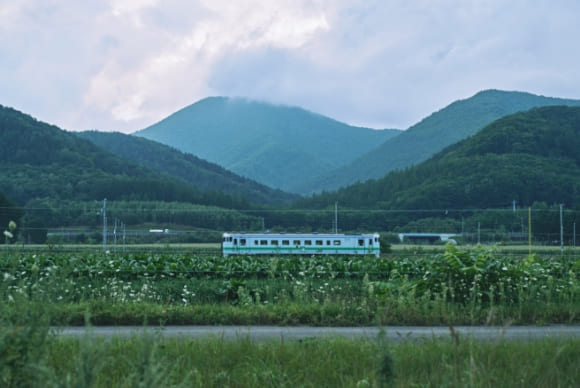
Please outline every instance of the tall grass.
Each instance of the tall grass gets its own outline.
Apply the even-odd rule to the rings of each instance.
[[[244,336],[231,340],[213,336],[203,339],[173,338],[165,339],[152,330],[130,337],[101,338],[88,331],[83,338],[63,338],[44,331],[42,344],[34,337],[18,337],[28,351],[14,364],[7,355],[16,351],[13,331],[3,332],[0,357],[2,386],[85,387],[159,387],[293,387],[298,386],[311,387],[440,386],[561,387],[575,386],[580,379],[580,339],[545,339],[538,342],[507,342],[503,341],[475,342],[467,338],[452,335],[448,340],[438,339],[390,344],[380,340],[351,340],[340,337],[313,338],[297,341],[280,340],[264,342],[255,342]],[[38,324],[36,330],[45,327]]]

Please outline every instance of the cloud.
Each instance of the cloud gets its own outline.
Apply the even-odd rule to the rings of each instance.
[[[70,0],[21,0],[0,3],[0,103],[12,106],[68,129],[91,129],[135,131],[153,123],[185,106],[210,95],[242,96],[303,107],[348,123],[378,127],[405,128],[455,100],[468,97],[483,89],[492,88],[528,91],[539,94],[576,98],[580,89],[580,53],[575,47],[580,28],[575,19],[580,12],[580,3],[574,0],[550,1],[499,0],[477,1],[449,0],[427,1],[379,0],[197,0],[89,0],[81,2]]]
[[[276,2],[276,6],[258,1],[214,1],[200,2],[206,17],[194,21],[186,34],[177,35],[167,34],[157,47],[139,52],[140,60],[129,66],[123,66],[114,55],[91,80],[89,89],[85,97],[85,104],[96,106],[112,115],[113,119],[128,122],[141,119],[152,120],[192,101],[206,96],[210,91],[205,84],[211,73],[212,67],[227,54],[270,48],[296,49],[304,45],[318,32],[329,28],[321,11],[306,8],[298,2]],[[140,29],[151,29],[142,24],[144,19],[140,15],[143,9],[152,7],[155,3],[151,1],[141,8],[133,2],[123,1],[123,13],[117,3],[112,12],[115,17],[140,21],[133,24]]]

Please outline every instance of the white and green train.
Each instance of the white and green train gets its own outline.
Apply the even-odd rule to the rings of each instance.
[[[297,234],[275,233],[224,233],[222,240],[222,251],[224,256],[235,255],[351,255],[369,255],[380,256],[380,245],[379,234],[354,234],[350,235],[342,234]]]

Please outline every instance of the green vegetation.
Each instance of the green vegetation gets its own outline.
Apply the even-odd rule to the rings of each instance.
[[[580,307],[580,284],[577,279],[580,263],[576,256],[564,256],[554,259],[531,255],[524,259],[500,256],[492,251],[481,248],[465,252],[449,245],[442,254],[412,258],[377,259],[369,257],[217,257],[175,253],[169,254],[130,253],[111,255],[99,253],[43,253],[3,251],[1,263],[3,280],[0,291],[2,316],[17,316],[22,306],[48,305],[47,315],[55,323],[82,323],[85,310],[90,313],[94,322],[100,324],[141,324],[145,318],[148,322],[172,324],[298,324],[324,325],[472,324],[513,322],[519,324],[559,322],[563,323],[578,322]]]
[[[130,162],[104,150],[90,142],[58,128],[38,121],[29,116],[12,109],[0,106],[0,183],[5,195],[21,205],[32,199],[41,198],[50,198],[54,200],[87,200],[118,199],[172,201],[186,202],[227,207],[247,208],[249,204],[240,194],[232,195],[214,191],[204,192],[191,185],[163,174]]]
[[[129,225],[187,225],[191,227],[203,228],[214,232],[222,230],[255,229],[261,227],[261,218],[255,216],[247,215],[235,210],[217,207],[178,202],[144,201],[107,201],[107,211]],[[58,201],[46,199],[41,199],[28,202],[31,209],[28,214],[35,214],[46,221],[45,225],[52,228],[74,225],[81,225],[96,228],[95,231],[100,232],[98,226],[102,227],[102,216],[100,212],[103,205],[102,201]],[[211,242],[219,242],[221,238],[221,232],[216,239]]]
[[[422,164],[401,171],[393,172],[380,179],[350,186],[335,193],[326,193],[296,202],[296,208],[324,209],[337,201],[342,206],[356,209],[415,210],[447,209],[452,212],[456,209],[468,210],[507,208],[514,199],[520,207],[530,206],[535,210],[545,209],[554,204],[564,203],[567,209],[578,209],[580,205],[580,160],[575,150],[579,148],[580,107],[561,107],[538,108],[506,117],[496,121],[472,137],[451,146]],[[447,212],[440,211],[439,218],[446,218]],[[407,223],[400,217],[399,226]],[[455,219],[456,225],[462,221]],[[503,221],[498,224],[507,226]]]
[[[497,119],[517,112],[526,111],[535,107],[560,105],[575,106],[580,105],[580,100],[552,98],[519,92],[510,92],[495,90],[485,90],[470,98],[454,102],[448,106],[432,114],[399,135],[390,139],[349,164],[346,163],[333,171],[309,181],[305,181],[298,192],[307,193],[328,190],[334,190],[358,182],[363,182],[369,179],[380,179],[391,171],[401,170],[423,162],[446,147],[475,134]],[[452,174],[455,170],[448,170]]]
[[[191,252],[185,248],[170,250],[168,243],[182,240],[179,229],[191,231],[186,241],[218,241],[222,230],[245,230],[330,231],[334,203],[339,202],[341,230],[384,232],[383,248],[396,239],[394,232],[422,230],[459,233],[459,243],[476,242],[473,224],[477,226],[477,239],[498,234],[501,240],[524,239],[528,236],[521,207],[531,206],[533,238],[547,244],[559,243],[557,203],[565,203],[564,224],[575,224],[580,190],[579,149],[580,108],[553,107],[536,109],[499,119],[476,135],[448,148],[425,163],[375,181],[312,197],[289,209],[257,208],[249,199],[265,204],[283,204],[289,196],[230,174],[221,168],[142,139],[121,135],[84,134],[117,154],[110,153],[92,143],[0,105],[0,229],[4,232],[0,254],[0,385],[5,386],[225,386],[373,386],[444,385],[570,386],[579,380],[578,340],[550,340],[532,344],[474,343],[451,334],[451,340],[393,345],[381,341],[349,341],[339,338],[256,344],[245,338],[230,342],[217,338],[198,340],[163,340],[154,332],[142,337],[101,341],[90,334],[82,340],[57,338],[49,330],[49,325],[172,324],[378,325],[543,324],[580,322],[580,260],[573,250],[514,256],[488,248],[465,249],[450,245],[429,249],[398,250],[383,257],[221,257],[213,247]],[[187,135],[202,147],[234,157],[231,167],[290,183],[353,159],[381,137],[394,135],[356,129],[360,142],[352,140],[352,128],[294,108],[280,108],[243,101],[207,99],[176,114],[158,126],[191,119],[201,132],[212,122],[238,129],[240,133],[216,134],[218,140]],[[143,228],[163,227],[166,253],[132,250],[103,252],[93,244],[102,238],[102,199],[107,197],[109,217]],[[443,137],[442,125],[473,130],[475,121],[459,102],[448,108],[455,120],[443,120],[424,136],[433,150]],[[493,105],[506,96],[501,91],[478,94],[481,110],[475,118],[485,120],[502,111]],[[61,251],[59,246],[68,232],[86,251]],[[515,199],[519,208],[505,212],[478,209],[507,207]],[[247,136],[247,129],[257,123],[258,140]],[[521,95],[512,93],[510,107],[519,106]],[[256,160],[272,169],[265,172],[255,167]],[[331,141],[347,140],[348,150]],[[131,242],[153,242],[142,235]],[[568,229],[563,239],[575,242]],[[303,145],[317,144],[314,153]],[[297,143],[287,141],[290,130]],[[375,170],[372,164],[359,171]],[[324,128],[322,136],[312,128]],[[48,244],[40,248],[27,243]]]
[[[401,131],[389,130],[379,131],[353,127],[299,108],[274,105],[241,99],[214,97],[204,99],[181,110],[161,121],[134,134],[163,143],[213,162],[243,176],[249,177],[269,186],[296,193],[295,187],[305,181],[351,161],[397,134]]]
[[[277,190],[272,189],[249,179],[237,175],[217,165],[198,158],[192,155],[150,140],[140,137],[108,132],[87,131],[77,134],[81,137],[87,139],[122,158],[178,179],[186,184],[191,185],[204,192],[209,197],[226,195],[245,198],[250,202],[268,205],[282,205],[297,197]]]
[[[3,202],[22,204],[22,209],[11,205],[0,208],[0,218],[20,224],[18,241],[44,243],[50,227],[77,227],[94,242],[103,219],[96,214],[104,197],[115,212],[110,215],[135,228],[145,229],[155,223],[164,223],[164,228],[196,230],[196,237],[186,236],[179,242],[212,241],[224,230],[254,231],[267,229],[277,231],[325,232],[333,229],[333,203],[340,203],[340,232],[422,232],[461,233],[463,242],[477,243],[479,234],[487,241],[527,240],[527,213],[506,211],[514,199],[519,209],[531,206],[533,239],[541,244],[552,244],[559,239],[557,205],[564,202],[565,240],[571,244],[580,188],[578,159],[575,152],[579,145],[576,133],[580,119],[579,108],[545,107],[503,118],[490,125],[471,138],[461,141],[423,163],[403,171],[393,172],[381,179],[351,186],[334,193],[325,193],[298,201],[289,209],[259,207],[248,202],[246,195],[267,203],[279,203],[289,196],[275,191],[261,191],[263,187],[233,179],[232,195],[216,190],[203,191],[199,187],[208,187],[192,166],[192,176],[186,176],[195,159],[140,138],[116,134],[104,136],[87,133],[118,153],[133,156],[141,165],[133,164],[73,135],[7,108],[0,109],[0,149],[0,183],[4,191]],[[144,167],[161,168],[165,160],[170,177]],[[215,175],[210,175],[217,188],[227,184]],[[162,155],[145,159],[134,155],[156,154],[157,149]],[[213,172],[226,179],[219,167],[214,166]],[[88,239],[80,235],[77,242],[86,243]]]
[[[0,257],[0,383],[4,386],[207,386],[436,386],[573,386],[579,378],[580,342],[576,339],[547,339],[536,342],[474,341],[451,333],[449,338],[390,344],[381,339],[349,340],[339,337],[257,342],[241,335],[236,341],[213,336],[204,339],[164,338],[154,328],[129,338],[116,337],[105,341],[90,332],[81,338],[61,338],[49,330],[49,324],[192,324],[263,324],[365,325],[438,323],[443,324],[578,323],[580,306],[579,260],[577,256],[510,258],[481,247],[469,252],[448,245],[442,253],[412,257],[407,251],[389,259],[350,257],[263,257],[207,257],[188,254],[124,254],[37,252],[22,252],[13,247],[5,247]]]
[[[4,386],[37,386],[52,387],[71,386],[94,387],[130,386],[279,387],[336,387],[341,386],[362,387],[455,386],[495,386],[499,387],[530,386],[539,387],[574,386],[580,378],[580,340],[552,339],[529,343],[512,343],[501,341],[481,343],[462,338],[454,342],[443,340],[428,340],[423,343],[410,342],[398,344],[367,340],[349,340],[341,338],[315,338],[303,341],[276,341],[256,343],[244,337],[231,341],[217,337],[199,340],[185,339],[164,339],[153,331],[129,338],[115,338],[105,341],[90,333],[80,339],[60,338],[48,333],[45,327],[2,329],[0,333],[0,383]]]
[[[107,254],[91,252],[22,251],[15,247],[4,247],[0,253],[0,383],[4,386],[230,386],[445,386],[572,386],[579,378],[580,340],[552,338],[535,342],[476,341],[456,335],[452,326],[462,324],[543,324],[580,322],[580,281],[580,259],[576,256],[543,257],[531,255],[524,258],[506,257],[481,247],[466,252],[448,244],[443,252],[413,257],[405,252],[383,260],[367,257],[222,257],[175,253],[141,253]],[[116,337],[104,341],[92,333],[89,324],[104,325],[236,324],[325,325],[450,325],[450,338],[388,344],[381,335],[374,339],[349,340],[339,337],[256,342],[242,335],[234,341],[215,336],[202,339],[165,338],[153,328],[128,338]],[[87,334],[81,338],[61,338],[49,329],[50,325],[89,325]]]

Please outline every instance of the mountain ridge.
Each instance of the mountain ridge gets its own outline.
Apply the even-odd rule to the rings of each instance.
[[[398,130],[376,130],[350,126],[319,114],[296,107],[276,105],[242,98],[208,97],[186,107],[151,126],[133,133],[133,135],[145,137],[176,148],[217,164],[236,173],[253,179],[272,187],[290,191],[303,180],[343,164],[379,145],[383,140],[399,134]],[[303,163],[300,159],[306,159],[309,163]],[[272,160],[273,155],[278,156],[277,160]]]
[[[566,207],[580,207],[580,157],[576,151],[580,146],[580,107],[549,106],[536,108],[503,117],[493,122],[474,135],[449,146],[425,161],[402,170],[393,171],[382,178],[348,186],[332,193],[317,194],[297,202],[294,206],[315,207],[326,207],[328,203],[340,202],[344,206],[357,208],[404,209],[475,209],[503,207],[515,199],[521,206],[530,206],[536,202],[553,203],[566,203]]]
[[[85,131],[77,133],[77,135],[90,141],[115,154],[133,162],[164,173],[181,180],[186,184],[190,184],[203,191],[213,190],[225,192],[231,195],[244,196],[252,203],[269,205],[282,204],[296,198],[296,196],[284,193],[238,175],[217,165],[171,147],[145,138],[114,132]]]
[[[391,171],[405,168],[424,161],[445,147],[474,134],[495,120],[518,111],[524,111],[538,106],[565,105],[580,106],[580,100],[540,96],[524,92],[489,89],[478,92],[474,96],[454,102],[426,117],[397,136],[387,140],[376,148],[361,156],[351,163],[331,172],[319,176],[300,187],[298,191],[302,193],[335,190],[357,181],[363,182],[369,179],[378,179]]]
[[[248,207],[247,201],[238,195],[230,195],[215,191],[209,195],[191,185],[173,178],[163,173],[129,161],[103,149],[90,141],[50,124],[45,123],[17,110],[0,105],[0,186],[7,197],[22,205],[33,199],[50,198],[57,200],[81,200],[123,199],[169,201],[178,201],[203,204]]]

